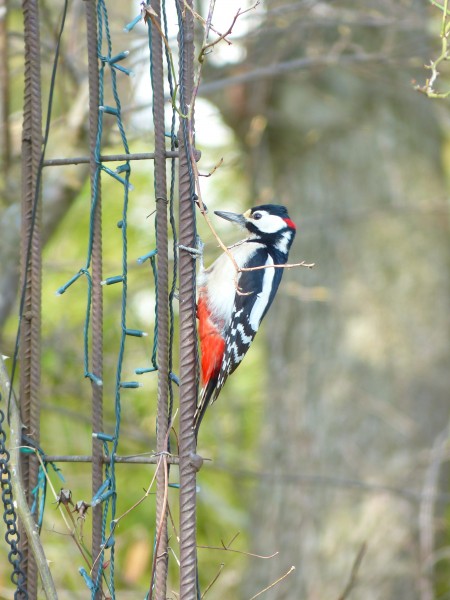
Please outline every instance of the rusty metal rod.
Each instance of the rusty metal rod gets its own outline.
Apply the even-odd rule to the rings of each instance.
[[[48,462],[63,463],[91,463],[93,459],[91,455],[46,455],[42,457],[44,461]],[[159,456],[155,455],[132,455],[128,456],[115,456],[114,463],[135,464],[157,464],[159,460]],[[166,459],[169,464],[178,465],[178,457],[169,455],[167,455]],[[102,459],[105,464],[110,464],[112,458],[108,456],[103,456]]]
[[[161,0],[151,0],[151,7],[156,13],[149,23],[151,39],[151,78],[153,94],[153,114],[155,145],[154,174],[156,205],[157,275],[157,308],[158,340],[157,349],[158,383],[157,428],[157,452],[167,452],[169,377],[169,283],[168,232],[166,169],[164,89],[163,49],[161,33]],[[153,581],[150,582],[149,599],[166,600],[168,560],[167,507],[168,470],[165,464],[161,463],[156,476],[156,534]]]
[[[39,444],[40,428],[40,386],[41,372],[40,357],[41,335],[41,208],[40,194],[38,194],[38,181],[42,150],[42,128],[39,11],[38,0],[23,0],[25,55],[25,80],[22,143],[22,228],[21,279],[25,287],[20,333],[20,407],[23,425]],[[33,556],[29,550],[29,542],[24,534],[21,538],[21,548],[24,557],[23,568],[26,575],[28,596],[29,600],[36,600],[38,591],[37,567]],[[22,474],[28,502],[31,503],[31,493],[37,484],[39,464],[35,455],[30,455],[22,459]]]
[[[85,0],[86,16],[88,59],[89,104],[89,144],[90,154],[89,159],[90,169],[91,203],[96,193],[96,207],[94,218],[92,252],[92,354],[92,371],[101,381],[103,374],[103,309],[102,288],[100,284],[102,280],[102,239],[101,184],[95,155],[98,127],[99,99],[99,66],[97,44],[97,23],[96,0]],[[92,445],[92,477],[91,482],[93,495],[97,492],[103,481],[103,447],[101,441],[93,436]],[[98,432],[103,430],[103,387],[92,381],[91,385],[92,393],[92,432]],[[101,553],[102,539],[102,505],[93,506],[92,517],[92,555],[97,556]],[[91,576],[94,582],[98,581],[98,588],[95,594],[95,599],[100,600],[102,596],[102,581],[97,572],[101,566],[98,561],[94,564]]]
[[[147,153],[135,153],[125,154],[127,153],[100,156],[100,162],[118,162],[130,160],[155,160],[155,153]],[[43,165],[45,167],[62,166],[84,164],[90,164],[90,157],[82,156],[83,157],[63,158],[53,158],[44,160]],[[178,158],[178,152],[166,150],[165,153],[165,158]]]
[[[193,422],[198,390],[198,370],[195,287],[195,260],[189,252],[181,250],[179,261],[180,380],[180,419],[179,442],[180,510],[180,600],[194,600],[197,596],[196,520],[196,469],[194,462],[196,443],[193,427]],[[190,161],[188,126],[186,119],[181,118],[179,133],[179,243],[185,247],[196,247],[195,211],[194,198],[195,189]],[[180,56],[180,90],[181,112],[186,115],[193,91],[194,35],[193,10],[186,10],[183,0],[176,0],[180,24],[179,36]],[[187,5],[192,9],[193,0],[186,0]]]

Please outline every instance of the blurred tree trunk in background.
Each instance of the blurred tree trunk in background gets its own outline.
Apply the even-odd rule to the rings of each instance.
[[[346,586],[355,556],[364,542],[368,544],[352,599],[428,599],[428,585],[419,540],[420,496],[433,442],[448,422],[449,357],[449,226],[442,156],[443,137],[436,111],[439,107],[412,89],[411,77],[425,78],[422,68],[430,53],[424,42],[424,16],[418,2],[292,3],[268,2],[267,18],[255,35],[248,35],[246,68],[308,57],[319,62],[316,67],[237,85],[216,101],[238,137],[248,159],[246,167],[254,185],[253,204],[272,201],[288,205],[299,232],[290,258],[316,262],[315,270],[295,269],[285,273],[280,293],[263,329],[270,344],[266,355],[270,371],[261,444],[265,476],[259,484],[254,508],[252,549],[263,554],[280,550],[280,559],[252,563],[242,597],[246,599],[295,565],[297,570],[264,596],[275,599],[337,599]],[[337,66],[319,65],[329,56],[336,58]],[[391,487],[419,492],[416,496],[394,492]],[[373,487],[358,486],[356,480]],[[431,521],[421,527],[433,528]]]

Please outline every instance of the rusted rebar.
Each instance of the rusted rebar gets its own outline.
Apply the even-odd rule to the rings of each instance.
[[[90,181],[91,189],[91,203],[96,197],[96,208],[94,216],[92,254],[92,371],[101,381],[103,374],[103,322],[102,275],[101,184],[97,172],[98,167],[95,154],[97,138],[99,101],[99,69],[97,45],[97,17],[95,0],[86,0],[87,45],[88,49],[89,112]],[[103,482],[103,451],[102,442],[93,436],[92,447],[92,491],[93,497]],[[92,432],[103,432],[103,387],[92,381]],[[92,554],[95,558],[100,554],[102,541],[102,512],[103,508],[101,504],[92,508]],[[95,561],[92,573],[92,580],[96,582],[100,566],[99,561]],[[99,588],[96,593],[96,599],[102,598],[101,581],[99,577]]]
[[[151,0],[151,7],[155,13],[149,23],[151,38],[151,78],[153,94],[153,117],[155,142],[154,183],[156,202],[157,276],[157,310],[158,338],[157,353],[158,375],[157,432],[157,453],[167,452],[168,406],[169,366],[169,274],[167,197],[164,105],[164,84],[163,51],[161,33],[161,0]],[[167,543],[167,511],[168,469],[165,455],[156,475],[156,536],[154,564],[155,565],[154,580],[151,585],[149,597],[158,600],[166,600],[168,558]]]
[[[180,600],[192,600],[197,597],[196,536],[196,469],[193,463],[196,445],[193,427],[193,422],[198,390],[198,368],[196,332],[195,271],[195,260],[192,254],[184,250],[180,252],[179,267],[180,370],[180,422],[179,445],[180,495]],[[188,125],[186,119],[180,119],[179,141],[179,243],[185,247],[195,247],[196,241],[194,202],[194,185],[190,160]],[[180,25],[179,37],[180,73],[180,90],[181,112],[186,115],[192,94],[193,87],[194,27],[192,10],[186,10],[183,1],[177,0]],[[192,0],[187,0],[186,4],[192,9]]]
[[[8,26],[7,22],[8,16],[8,7],[7,0],[0,0],[0,56],[4,57],[0,62],[0,122],[2,125],[0,132],[0,154],[2,166],[2,172],[4,180],[2,187],[6,185],[6,178],[11,162],[11,143],[10,126],[8,122],[10,111],[10,82],[8,56]]]
[[[114,459],[114,463],[135,464],[158,464],[161,458],[157,455],[133,455],[125,456],[115,455]],[[92,455],[45,455],[41,458],[47,462],[61,463],[88,463],[92,462]],[[166,463],[178,465],[178,457],[169,455],[166,458]],[[103,460],[104,464],[111,464],[111,456],[103,456]]]
[[[22,216],[21,277],[24,288],[23,307],[20,317],[21,321],[20,348],[20,387],[21,417],[26,432],[38,445],[40,433],[40,376],[41,314],[41,245],[40,224],[41,218],[40,195],[37,189],[42,149],[42,123],[41,100],[39,10],[37,0],[23,0],[25,52],[25,83],[22,140]],[[37,598],[37,569],[25,535],[22,535],[23,568],[26,574],[28,596],[30,600]],[[22,467],[23,479],[28,502],[31,503],[31,492],[37,485],[39,465],[34,453],[23,458]]]
[[[118,153],[120,154],[104,155],[99,156],[102,163],[107,162],[118,162],[140,160],[155,160],[155,153]],[[86,156],[80,156],[82,157],[64,158],[53,158],[44,160],[43,165],[45,167],[64,166],[71,165],[86,164],[90,163],[90,157]],[[166,158],[178,158],[178,152],[167,150],[165,153]]]

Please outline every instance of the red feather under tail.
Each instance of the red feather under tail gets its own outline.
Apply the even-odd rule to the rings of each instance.
[[[203,388],[194,419],[194,428],[197,435],[200,424],[215,388],[220,370],[225,347],[225,341],[218,329],[211,319],[210,312],[205,299],[200,297],[198,301],[197,314],[199,321],[199,334],[201,354],[201,364]]]

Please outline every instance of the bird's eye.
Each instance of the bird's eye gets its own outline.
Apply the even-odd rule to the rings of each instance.
[[[252,215],[254,220],[258,220],[262,218],[262,214],[258,212],[257,212]]]

